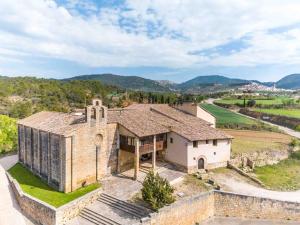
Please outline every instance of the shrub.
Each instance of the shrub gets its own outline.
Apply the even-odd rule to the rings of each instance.
[[[300,124],[296,126],[295,129],[296,131],[300,131]]]
[[[3,153],[16,150],[17,146],[17,129],[16,120],[7,116],[3,115],[0,115],[0,153]]]
[[[150,171],[143,182],[142,195],[143,200],[149,204],[152,208],[152,209],[156,211],[166,205],[172,203],[176,200],[173,196],[174,189],[165,178],[160,177],[158,173],[155,174],[153,171]]]
[[[290,158],[300,160],[300,153],[298,150],[297,152],[293,152],[290,157]]]
[[[293,138],[290,144],[290,146],[295,147],[299,146],[299,143],[300,145],[299,139],[295,138]]]
[[[256,101],[252,99],[248,101],[247,104],[248,107],[254,107],[256,105]]]

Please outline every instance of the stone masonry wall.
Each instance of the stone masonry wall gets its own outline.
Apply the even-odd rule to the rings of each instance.
[[[214,197],[215,207],[215,216],[221,216],[238,217],[259,219],[289,220],[300,221],[300,203],[282,201],[271,199],[257,197],[224,192],[219,191],[215,191]]]
[[[176,202],[168,206],[163,208],[157,213],[152,213],[150,221],[146,221],[142,224],[151,225],[172,225],[176,224],[185,225],[190,225],[204,221],[214,216],[214,195],[212,191],[207,193],[202,193],[196,196]]]
[[[77,216],[83,208],[95,202],[102,192],[102,189],[97,189],[87,194],[64,205],[58,208],[56,208],[29,195],[23,192],[18,184],[7,172],[7,176],[11,187],[19,205],[23,213],[37,224],[48,225],[58,225],[65,224],[69,220]]]
[[[244,161],[245,162],[246,162],[246,158],[253,162],[255,166],[262,166],[275,164],[282,160],[287,159],[292,151],[292,149],[283,149],[281,150],[271,150],[254,152],[246,153],[242,153],[234,155],[230,161],[231,163],[232,164],[238,167],[242,166]]]
[[[51,225],[55,225],[56,223],[56,210],[54,207],[47,204],[43,202],[28,195],[22,191],[18,183],[8,174],[7,173],[8,180],[9,178],[10,185],[13,191],[17,201],[23,213],[29,218],[36,222],[36,224]]]

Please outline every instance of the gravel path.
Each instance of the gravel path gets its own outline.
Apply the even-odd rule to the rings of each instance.
[[[13,192],[10,187],[8,180],[6,176],[5,171],[15,164],[16,164],[17,160],[18,160],[17,155],[13,155],[11,156],[7,156],[0,159],[0,214],[0,224],[3,225],[33,225],[26,217],[22,215],[21,210],[14,196]]]
[[[300,204],[300,190],[296,191],[286,192],[273,191],[262,188],[253,183],[246,181],[246,179],[237,173],[229,170],[231,172],[225,173],[217,173],[212,175],[213,177],[221,186],[224,190],[236,193],[255,196],[266,198],[270,198],[284,201],[299,202]]]

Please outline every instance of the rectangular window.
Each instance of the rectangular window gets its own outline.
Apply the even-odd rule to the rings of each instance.
[[[173,143],[173,138],[171,136],[170,141],[170,143]]]
[[[198,141],[193,141],[193,147],[196,148],[198,147]]]
[[[217,142],[218,144],[217,140],[213,140],[213,145],[216,146],[217,146]]]
[[[231,142],[231,140],[229,138],[227,141],[228,146]]]
[[[209,140],[206,140],[206,144],[209,144]]]

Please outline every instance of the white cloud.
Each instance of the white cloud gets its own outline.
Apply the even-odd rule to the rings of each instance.
[[[69,0],[66,6],[57,5],[53,0],[1,0],[0,5],[0,59],[8,55],[19,60],[28,57],[43,57],[67,60],[93,67],[112,66],[132,67],[137,66],[154,66],[178,68],[183,67],[197,67],[205,65],[232,66],[268,64],[294,64],[300,62],[300,26],[280,33],[270,33],[269,30],[300,23],[300,2],[296,0],[254,0],[250,1],[232,0],[204,0],[200,1],[188,0],[127,0],[124,8],[100,8],[86,0]],[[192,55],[188,53],[216,47],[241,38],[245,36],[249,37],[246,41],[248,47],[239,51],[232,50],[229,55],[218,54],[210,55]],[[88,11],[88,15],[79,15],[78,6]],[[119,25],[120,19],[128,23],[125,27]]]

